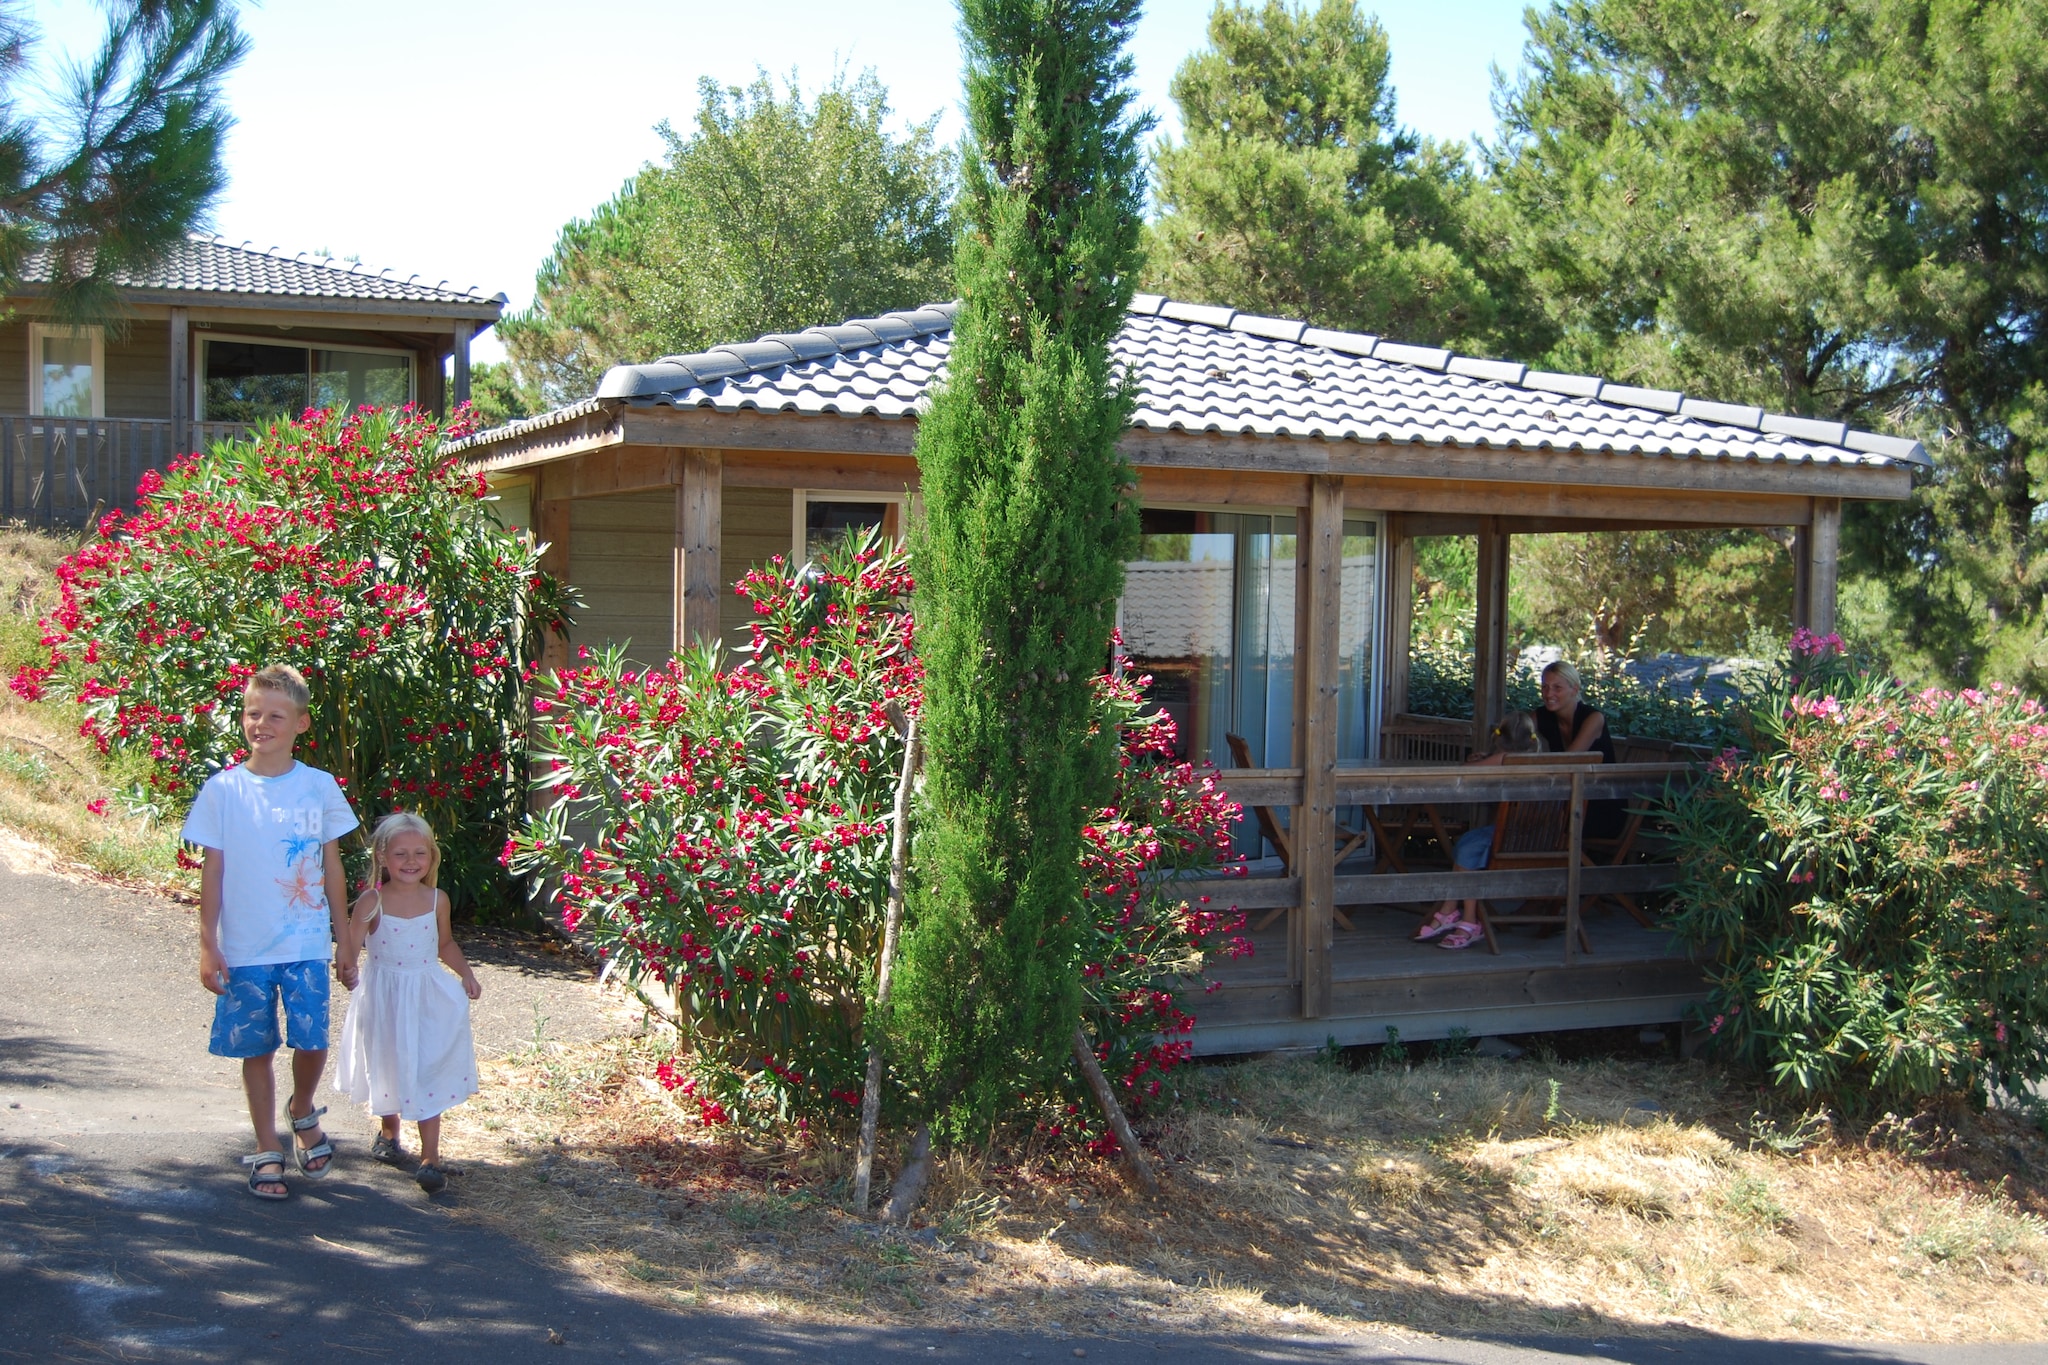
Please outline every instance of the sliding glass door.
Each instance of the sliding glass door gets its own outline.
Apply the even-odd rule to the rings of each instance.
[[[1176,723],[1179,755],[1223,767],[1291,767],[1295,686],[1296,519],[1292,513],[1145,508],[1139,556],[1128,564],[1120,620],[1124,666],[1152,676],[1151,698]],[[1361,516],[1345,521],[1339,638],[1339,762],[1358,763],[1370,750],[1378,588],[1377,521]],[[1239,832],[1242,851],[1254,853],[1255,827],[1248,818]]]

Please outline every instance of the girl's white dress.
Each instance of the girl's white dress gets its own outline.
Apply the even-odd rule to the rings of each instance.
[[[459,979],[438,960],[438,916],[432,912],[408,920],[381,913],[368,940],[368,959],[357,990],[352,993],[343,1028],[336,1087],[378,1115],[396,1114],[406,1122],[433,1118],[477,1092],[477,1070],[470,1025],[470,1002]]]

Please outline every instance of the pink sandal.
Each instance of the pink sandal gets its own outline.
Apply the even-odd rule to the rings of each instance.
[[[1412,936],[1412,942],[1428,942],[1452,931],[1461,921],[1456,909],[1444,908],[1435,912],[1433,916],[1423,923]]]
[[[1446,950],[1460,950],[1468,948],[1483,939],[1484,931],[1481,925],[1461,920],[1436,946]]]

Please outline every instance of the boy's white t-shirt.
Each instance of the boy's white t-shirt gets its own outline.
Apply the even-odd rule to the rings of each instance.
[[[331,959],[332,929],[324,878],[324,844],[355,829],[359,823],[332,775],[297,762],[290,771],[273,777],[258,776],[240,765],[217,772],[202,787],[182,829],[183,840],[222,853],[223,880],[219,943],[225,965],[232,967]]]

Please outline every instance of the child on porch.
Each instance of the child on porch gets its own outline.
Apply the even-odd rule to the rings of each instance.
[[[1485,936],[1478,917],[1478,900],[1446,900],[1418,929],[1412,938],[1419,943],[1440,939],[1438,946],[1452,951],[1468,948]],[[1473,756],[1467,761],[1474,764],[1499,764],[1508,753],[1532,753],[1546,751],[1536,715],[1518,710],[1510,713],[1493,728],[1494,746],[1484,753]],[[1453,856],[1453,871],[1483,870],[1488,866],[1495,830],[1493,824],[1472,828],[1455,841]]]

